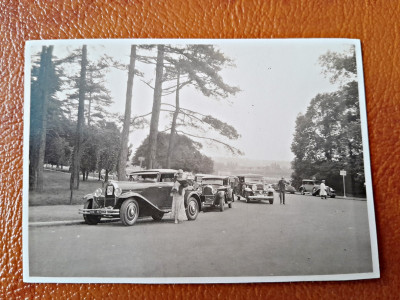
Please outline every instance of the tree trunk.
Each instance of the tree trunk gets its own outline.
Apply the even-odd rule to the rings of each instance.
[[[180,70],[178,66],[177,82],[176,97],[176,103],[171,126],[168,149],[167,155],[166,168],[170,168],[171,166],[171,160],[172,152],[174,147],[176,128],[176,123],[180,108],[179,96],[180,88]]]
[[[73,156],[72,168],[70,184],[70,189],[79,189],[79,178],[80,162],[82,150],[81,148],[82,142],[83,131],[84,123],[84,104],[86,88],[86,78],[87,56],[87,46],[83,44],[82,51],[81,70],[80,74],[79,87],[79,94],[78,117],[77,126]],[[72,196],[72,191],[70,195]],[[72,197],[70,199],[72,202]]]
[[[156,69],[155,89],[154,90],[153,105],[151,121],[150,125],[149,144],[149,152],[148,156],[147,165],[148,169],[152,169],[155,165],[157,145],[158,128],[161,105],[162,87],[163,71],[164,45],[158,45],[158,49]]]
[[[44,46],[42,48],[40,73],[41,73],[40,79],[41,77],[40,87],[42,94],[41,127],[38,153],[37,172],[37,191],[42,193],[43,189],[43,176],[45,149],[46,143],[47,121],[47,112],[49,97],[49,83],[50,85],[49,71],[51,67],[52,62],[51,61],[52,56],[53,46],[48,47]]]
[[[105,178],[104,182],[108,182],[109,172],[110,171],[106,169],[105,172],[106,170],[105,174]]]
[[[124,121],[121,139],[121,143],[119,159],[118,168],[118,180],[121,181],[126,180],[126,163],[128,154],[129,134],[130,125],[131,117],[131,110],[132,94],[134,74],[135,69],[136,53],[136,45],[132,45],[131,48],[130,62],[129,66],[126,96],[125,111]]]

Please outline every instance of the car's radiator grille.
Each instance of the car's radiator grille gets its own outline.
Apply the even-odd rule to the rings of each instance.
[[[203,195],[213,195],[212,190],[213,190],[211,186],[205,186],[203,189]]]
[[[257,190],[263,190],[264,188],[265,187],[261,184],[258,184],[257,186]]]

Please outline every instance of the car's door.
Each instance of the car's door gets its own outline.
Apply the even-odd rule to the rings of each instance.
[[[172,206],[172,200],[171,191],[173,184],[172,182],[159,182],[155,183],[149,183],[149,186],[143,190],[141,194],[149,201],[154,205],[160,209],[169,208]]]

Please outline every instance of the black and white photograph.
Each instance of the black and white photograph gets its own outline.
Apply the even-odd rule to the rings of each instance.
[[[350,280],[379,278],[379,267],[361,50],[360,40],[349,39],[250,39],[246,40],[110,39],[106,40],[51,40],[27,41],[25,52],[23,243],[24,282],[84,283],[221,283]]]

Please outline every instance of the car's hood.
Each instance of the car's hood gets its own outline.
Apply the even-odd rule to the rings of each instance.
[[[118,187],[122,189],[122,191],[136,190],[140,190],[153,186],[173,186],[173,182],[139,182],[121,181],[113,181],[108,184],[111,184],[115,186],[113,187]]]

